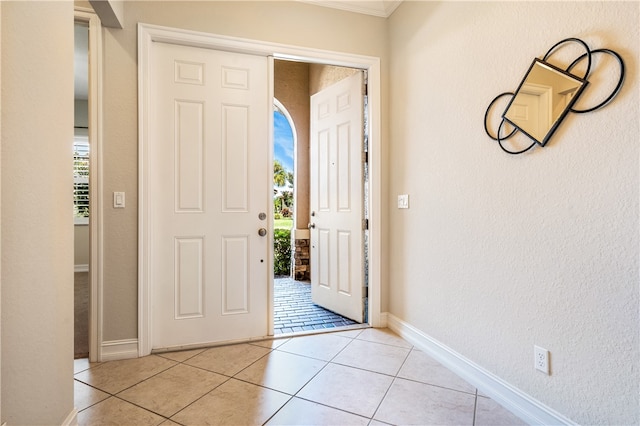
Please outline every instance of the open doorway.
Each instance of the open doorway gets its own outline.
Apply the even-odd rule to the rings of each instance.
[[[75,365],[80,365],[88,359],[92,362],[101,361],[100,342],[101,338],[100,311],[100,298],[102,278],[102,251],[101,240],[102,218],[100,212],[102,204],[102,189],[100,183],[100,154],[101,150],[99,97],[101,84],[100,63],[101,49],[100,20],[93,11],[79,7],[75,9],[74,30],[74,87],[75,113],[73,146],[74,204],[74,338],[74,358],[82,360]]]
[[[274,130],[273,141],[274,158],[273,163],[273,215],[274,221],[273,225],[274,235],[274,278],[292,277],[292,258],[293,252],[291,242],[291,237],[294,226],[294,191],[295,147],[297,139],[295,125],[290,115],[284,106],[275,98],[274,102],[273,123]]]
[[[362,275],[361,284],[365,297],[361,297],[359,307],[362,313],[353,319],[326,308],[321,302],[315,303],[312,299],[312,269],[315,265],[311,263],[312,241],[310,228],[315,212],[311,212],[311,187],[315,165],[311,166],[311,97],[335,84],[363,71],[355,68],[282,60],[275,60],[274,65],[274,295],[274,334],[316,331],[367,323],[366,274]],[[351,158],[351,167],[360,173],[359,178],[360,185],[364,188],[366,165],[361,163],[361,157],[359,153]],[[366,244],[360,244],[363,262],[356,262],[362,270],[366,263]],[[354,205],[365,205],[364,191],[359,191]],[[359,115],[364,116],[365,101],[359,107]],[[366,217],[364,208],[358,217],[359,223]],[[366,149],[365,132],[361,135],[363,150]],[[290,259],[283,255],[284,250],[289,250]],[[361,123],[361,129],[367,126]]]
[[[89,223],[90,210],[89,205],[89,174],[90,150],[88,134],[89,125],[88,114],[88,53],[89,27],[87,22],[74,22],[74,33],[75,56],[74,65],[74,139],[73,143],[74,203],[74,358],[89,358],[89,302],[90,295],[89,280],[90,246]]]

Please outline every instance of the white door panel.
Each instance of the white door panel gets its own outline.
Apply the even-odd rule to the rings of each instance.
[[[363,322],[363,187],[361,158],[363,147],[363,76],[360,72],[312,96],[311,101],[311,162],[310,193],[312,217],[310,221],[316,225],[311,230],[311,264],[312,298],[315,303],[358,322]]]
[[[235,340],[267,335],[268,322],[269,236],[258,236],[258,229],[267,225],[258,215],[269,208],[269,138],[268,58],[262,57],[154,42],[150,86],[151,119],[149,145],[149,195],[151,241],[150,262],[152,297],[152,348],[161,348]]]
[[[539,117],[540,104],[540,100],[539,96],[525,93],[521,93],[518,99],[518,103],[514,103],[514,117],[517,121],[518,125],[522,127],[525,131],[538,140],[542,140],[539,129],[540,129]]]

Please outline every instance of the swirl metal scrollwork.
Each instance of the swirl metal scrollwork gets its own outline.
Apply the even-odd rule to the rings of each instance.
[[[558,42],[549,49],[542,60],[536,58],[515,92],[504,92],[495,97],[488,106],[484,118],[484,128],[487,135],[499,145],[504,152],[515,155],[524,153],[533,148],[536,144],[544,146],[567,113],[571,112],[579,114],[595,111],[605,106],[613,100],[621,90],[625,75],[625,66],[622,57],[615,51],[605,48],[591,50],[584,41],[577,38],[568,38]],[[620,76],[614,89],[605,99],[594,106],[582,109],[575,108],[574,104],[589,82],[588,79],[592,70],[592,58],[593,54],[608,55],[616,59],[620,69]],[[529,124],[525,121],[520,122],[511,107],[518,96],[531,96],[543,96],[541,114],[547,120],[542,124]],[[563,70],[549,63],[548,59],[563,45],[568,43],[577,43],[585,49],[585,53],[577,57],[567,68]],[[491,111],[499,100],[507,97],[511,97],[496,131],[493,135],[488,124]],[[520,131],[533,140],[531,144],[521,149],[511,149],[504,146],[504,141],[512,137]],[[583,77],[573,74],[572,70],[585,59],[587,62]],[[557,86],[542,84],[547,77],[556,78],[558,82]],[[507,125],[514,128],[505,135],[501,135]],[[554,104],[553,98],[565,97]],[[539,80],[532,79],[535,74]],[[519,105],[514,105],[515,110]]]

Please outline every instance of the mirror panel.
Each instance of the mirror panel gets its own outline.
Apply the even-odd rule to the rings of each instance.
[[[502,117],[542,146],[545,145],[563,118],[571,108],[586,85],[587,81],[573,75],[536,58],[532,64],[504,113]]]

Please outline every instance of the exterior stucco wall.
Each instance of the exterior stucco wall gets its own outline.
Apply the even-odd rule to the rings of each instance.
[[[320,64],[311,64],[309,74],[310,87],[309,94],[313,95],[335,83],[336,83],[358,72],[358,70],[351,68],[328,65]]]

